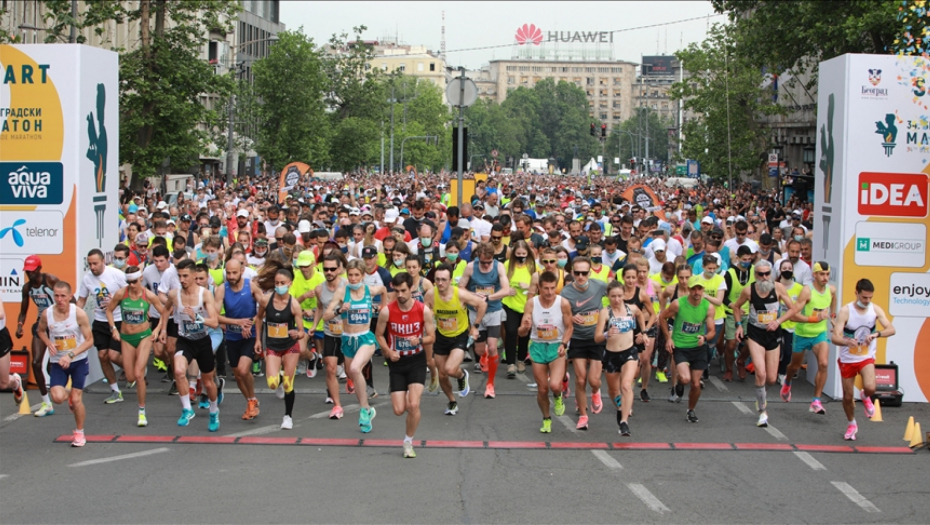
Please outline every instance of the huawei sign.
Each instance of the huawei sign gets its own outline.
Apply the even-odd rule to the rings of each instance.
[[[537,46],[542,42],[543,38],[541,29],[533,24],[524,24],[523,26],[518,28],[515,37],[518,44],[523,45],[530,42]]]

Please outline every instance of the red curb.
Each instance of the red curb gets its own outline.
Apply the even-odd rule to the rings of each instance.
[[[147,436],[123,435],[116,438],[115,442],[124,443],[157,443],[174,442],[177,437],[175,436],[159,436],[155,435]]]
[[[445,441],[429,440],[425,442],[424,447],[429,448],[485,448],[485,443],[482,441]]]
[[[360,446],[360,439],[334,438],[305,438],[300,439],[299,444],[302,445],[331,446]]]
[[[850,446],[828,445],[795,445],[798,451],[819,452],[831,452],[850,453],[855,450]]]
[[[778,443],[736,443],[734,445],[737,450],[751,450],[774,451],[794,451],[795,449],[793,445]]]
[[[550,442],[550,448],[555,449],[609,449],[609,445],[606,443],[597,443],[575,442]]]
[[[177,439],[176,443],[201,444],[234,444],[237,438],[230,436],[182,436]]]
[[[544,442],[530,442],[508,441],[489,441],[487,448],[498,449],[543,449],[547,448],[547,444]]]
[[[295,437],[241,437],[238,442],[238,444],[256,444],[279,445],[296,445],[299,438]]]
[[[363,439],[361,445],[361,446],[378,447],[401,447],[403,444],[403,440],[395,440],[373,439]]]
[[[613,443],[611,448],[619,450],[625,449],[630,450],[667,450],[671,449],[671,445],[668,443]]]
[[[673,443],[672,445],[674,449],[689,450],[733,450],[733,445],[726,443]]]
[[[858,452],[863,453],[895,454],[914,454],[916,451],[907,447],[893,447],[871,446],[857,446],[853,448]]]

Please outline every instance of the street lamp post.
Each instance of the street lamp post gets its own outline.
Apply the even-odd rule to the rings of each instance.
[[[635,156],[633,149],[634,139],[632,133],[627,131],[621,130],[616,130],[620,133],[625,133],[630,136],[631,146],[631,156]],[[622,147],[620,143],[622,138],[618,136],[618,156],[622,158]]]
[[[235,93],[230,95],[228,115],[227,138],[226,182],[227,186],[231,186],[233,182],[234,149],[234,135],[235,105],[236,104]],[[252,44],[269,41],[272,45],[280,39],[275,35],[271,35],[270,37],[246,42],[231,47],[231,51],[235,57],[235,52],[239,49]],[[238,79],[238,74],[240,71],[240,66],[244,66],[244,62],[235,64],[231,70],[234,82]]]

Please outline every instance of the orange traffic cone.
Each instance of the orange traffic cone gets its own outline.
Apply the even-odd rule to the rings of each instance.
[[[30,415],[32,414],[31,410],[31,406],[29,401],[27,392],[24,387],[23,393],[23,397],[22,401],[19,406],[19,415]]]
[[[881,404],[879,399],[876,399],[874,403],[874,413],[870,420],[870,421],[875,422],[883,422],[881,410]]]
[[[904,441],[909,442],[911,441],[911,437],[913,433],[915,423],[912,415],[908,420],[904,436]]]
[[[918,423],[915,423],[913,431],[909,445],[910,448],[915,448],[920,447],[924,445],[924,438],[922,434],[919,421]]]

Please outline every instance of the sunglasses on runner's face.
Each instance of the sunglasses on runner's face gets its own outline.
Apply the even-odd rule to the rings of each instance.
[[[545,259],[540,261],[544,264],[556,264],[557,261],[552,259]]]
[[[768,272],[756,272],[756,275],[761,277],[765,277],[771,275],[772,272],[770,271],[766,271]]]
[[[578,276],[587,276],[589,275],[589,271],[573,271],[573,275]]]
[[[338,267],[323,267],[323,271],[326,272],[334,272],[338,270]]]

